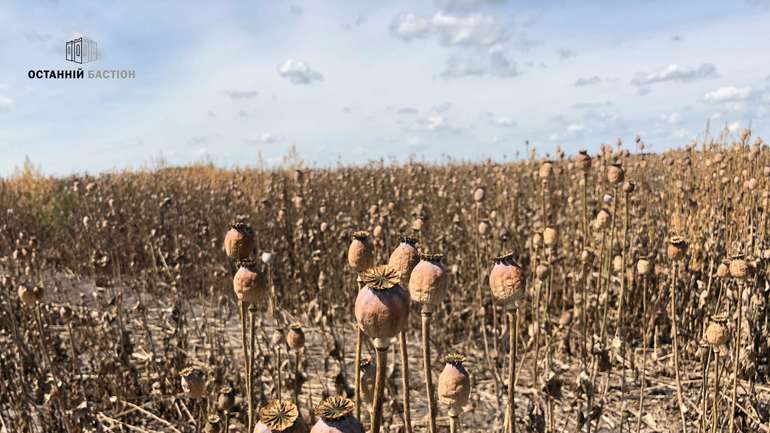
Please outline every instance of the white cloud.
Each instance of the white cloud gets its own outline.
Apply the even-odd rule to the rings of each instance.
[[[272,144],[280,140],[280,138],[271,133],[267,132],[263,132],[263,133],[251,136],[245,140],[250,143],[263,144]]]
[[[288,59],[280,65],[277,68],[280,75],[294,84],[310,84],[314,81],[324,80],[322,74],[314,70],[306,63],[302,61],[294,59]]]
[[[740,122],[736,121],[731,123],[727,126],[727,129],[731,132],[735,132],[739,130],[740,130],[741,124],[740,126]]]
[[[519,75],[517,64],[508,58],[502,47],[495,46],[485,50],[472,50],[454,54],[447,61],[446,67],[441,76],[448,78],[455,78],[471,76],[479,76],[514,77]]]
[[[564,48],[562,48],[556,51],[558,55],[561,60],[566,60],[577,56],[576,52],[572,50]]]
[[[717,90],[709,92],[704,95],[704,101],[715,103],[745,101],[752,96],[752,89],[749,87],[738,88],[734,86],[726,86],[718,88]]]
[[[423,129],[430,131],[434,131],[446,128],[447,127],[446,120],[443,116],[437,115],[429,116],[424,118],[418,119],[418,125]]]
[[[593,75],[595,76],[584,78],[579,78],[575,81],[573,85],[576,87],[582,87],[594,85],[598,84],[602,81],[600,77],[596,75]]]
[[[15,105],[15,103],[13,99],[9,97],[1,96],[0,97],[0,112],[9,112],[13,110]]]
[[[441,43],[445,45],[478,45],[489,46],[508,39],[509,35],[507,29],[502,25],[492,16],[480,15],[477,14],[463,17],[444,13],[440,11],[432,18],[432,27],[436,32]]]
[[[424,17],[420,17],[412,13],[398,15],[391,23],[390,28],[391,34],[402,39],[406,40],[427,37],[431,30],[431,23],[429,19]]]
[[[510,117],[506,116],[498,116],[494,118],[494,123],[499,126],[511,127],[516,126],[516,122]]]
[[[675,112],[667,115],[665,114],[661,116],[663,121],[666,123],[673,125],[679,124],[681,121],[681,116],[679,113]]]
[[[686,82],[702,79],[718,77],[715,65],[709,64],[703,64],[696,68],[681,66],[672,64],[659,70],[652,72],[638,72],[632,80],[631,83],[637,86],[646,86],[651,84],[671,81]]]
[[[586,129],[584,125],[580,124],[570,124],[565,130],[569,133],[575,133],[575,134],[583,132]]]
[[[508,29],[494,17],[489,15],[476,14],[460,16],[440,11],[430,18],[421,17],[411,13],[401,14],[395,17],[390,26],[391,34],[401,39],[408,40],[434,35],[441,44],[447,46],[490,46],[507,40],[510,36]]]

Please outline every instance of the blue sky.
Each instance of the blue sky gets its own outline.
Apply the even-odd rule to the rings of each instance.
[[[168,1],[20,1],[4,1],[0,7],[0,176],[9,174],[28,157],[46,173],[61,174],[142,167],[160,157],[177,165],[207,159],[223,166],[279,163],[292,144],[309,164],[353,163],[382,158],[436,160],[446,155],[461,159],[513,158],[527,139],[542,156],[560,146],[568,152],[641,136],[653,151],[685,144],[702,135],[708,120],[713,134],[750,125],[760,135],[767,132],[770,115],[770,0],[710,1],[587,1],[443,0],[399,1],[272,0],[240,2]],[[78,66],[64,60],[64,42],[82,34],[98,42],[101,58],[83,69],[131,69],[137,74],[133,80],[39,80],[26,77],[29,69],[67,69]]]

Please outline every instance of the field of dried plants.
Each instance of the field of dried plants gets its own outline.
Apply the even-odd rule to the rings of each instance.
[[[28,168],[0,182],[0,432],[349,433],[378,432],[770,432],[770,236],[770,149],[749,131],[659,154],[646,154],[641,139],[571,155],[558,154],[509,163],[382,164],[328,169],[222,170],[208,165],[61,178],[45,177]]]

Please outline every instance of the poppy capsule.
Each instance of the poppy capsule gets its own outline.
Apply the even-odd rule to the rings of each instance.
[[[673,236],[669,241],[667,248],[667,254],[668,258],[674,261],[682,260],[684,258],[688,248],[686,241],[680,236]]]
[[[365,231],[358,231],[352,234],[353,239],[348,249],[348,263],[358,274],[372,267],[374,259],[372,246],[369,240],[369,233]]]
[[[315,425],[311,428],[310,433],[364,433],[364,428],[360,421],[356,419],[353,413],[355,409],[355,404],[349,399],[342,397],[329,397],[321,402],[315,411],[319,418]]]
[[[286,335],[286,340],[288,347],[292,350],[297,351],[303,348],[305,343],[305,336],[301,324],[295,323],[289,326],[289,330]]]
[[[448,283],[448,273],[446,268],[442,262],[443,255],[439,254],[422,254],[419,262],[412,271],[408,285],[412,299],[419,303],[428,310],[442,302],[446,294]]]
[[[225,236],[224,243],[224,249],[228,257],[234,260],[242,260],[248,258],[254,247],[255,237],[253,229],[247,224],[243,222],[239,222],[232,225]]]
[[[295,404],[286,400],[273,400],[259,410],[259,417],[260,421],[254,427],[253,433],[307,433],[308,431],[299,414],[299,410]]]
[[[354,311],[357,322],[362,331],[372,339],[389,339],[394,337],[407,326],[410,301],[409,293],[399,285],[400,279],[397,271],[389,266],[378,266],[368,270],[361,274],[363,286],[356,299]]]
[[[463,364],[465,357],[458,354],[449,354],[445,359],[446,364],[439,377],[438,384],[438,393],[439,401],[448,407],[450,411],[459,413],[464,405],[468,402],[470,391],[470,380],[469,375]]]
[[[416,246],[417,240],[407,236],[401,238],[399,245],[392,252],[388,261],[388,265],[396,270],[399,274],[400,284],[403,288],[407,288],[412,271],[419,261],[419,255]]]
[[[246,259],[239,262],[239,267],[233,279],[233,288],[238,300],[248,305],[254,305],[265,299],[268,294],[267,285],[267,281],[264,275],[253,260]]]
[[[180,372],[181,381],[181,385],[184,392],[189,398],[197,399],[205,397],[205,376],[202,370],[195,367],[187,367]]]
[[[493,299],[500,304],[506,304],[512,302],[516,302],[522,299],[524,295],[523,290],[524,275],[521,266],[513,259],[513,252],[493,258],[495,263],[489,275],[489,283]]]

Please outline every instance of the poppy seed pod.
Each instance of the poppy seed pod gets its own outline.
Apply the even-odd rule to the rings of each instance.
[[[485,197],[485,190],[483,187],[479,187],[474,190],[473,194],[473,198],[474,202],[478,203],[482,201]]]
[[[720,263],[717,269],[716,273],[717,277],[722,278],[726,278],[730,273],[728,264],[723,262],[724,263]]]
[[[424,309],[430,310],[434,306],[442,302],[446,294],[448,283],[448,273],[446,268],[442,262],[443,256],[440,254],[422,254],[418,263],[412,271],[408,287],[410,292],[411,298],[422,305]]]
[[[681,260],[685,257],[688,247],[686,241],[680,236],[674,236],[669,239],[667,249],[667,255],[670,260],[676,261]]]
[[[607,179],[612,185],[617,185],[623,182],[625,177],[624,169],[622,167],[619,163],[614,163],[609,165],[607,169]]]
[[[552,174],[553,168],[553,163],[550,161],[543,161],[543,162],[540,167],[538,173],[539,177],[544,181],[548,180]]]
[[[611,217],[610,213],[604,209],[601,209],[597,215],[594,221],[594,228],[597,230],[603,230],[607,225]]]
[[[424,224],[424,219],[420,217],[418,217],[413,221],[412,226],[412,230],[420,232],[423,228],[425,223]]]
[[[549,273],[549,267],[545,264],[541,263],[536,266],[535,271],[536,278],[540,281],[544,281],[546,280]]]
[[[212,415],[208,415],[206,423],[203,429],[202,428],[202,433],[220,433],[222,430],[221,420],[219,416],[215,414],[210,414]]]
[[[291,350],[297,351],[303,348],[305,343],[305,337],[304,332],[300,323],[294,323],[289,326],[289,330],[286,335],[286,342],[288,346]]]
[[[577,167],[584,171],[590,171],[592,164],[592,159],[586,150],[582,150],[578,152],[575,158],[575,163]]]
[[[708,343],[713,347],[718,347],[723,345],[729,340],[729,334],[725,324],[725,318],[721,316],[714,316],[711,320],[705,332],[705,336]]]
[[[489,283],[493,299],[500,304],[506,304],[510,302],[516,302],[523,298],[524,294],[522,289],[524,278],[523,271],[520,265],[514,259],[513,252],[493,258],[495,263],[489,275]]]
[[[737,256],[732,259],[729,264],[729,272],[732,277],[738,279],[744,279],[748,277],[750,270],[748,263],[742,256]]]
[[[640,275],[648,275],[651,269],[651,263],[646,259],[639,259],[637,263],[637,273]]]
[[[490,224],[487,220],[483,220],[479,223],[478,227],[478,231],[479,235],[483,236],[487,234],[490,228]]]
[[[419,254],[416,247],[417,240],[407,236],[400,238],[400,243],[391,254],[387,264],[398,272],[400,280],[400,284],[403,288],[407,288],[412,271],[419,261]]]
[[[43,289],[35,285],[32,289],[28,289],[26,286],[20,285],[18,288],[18,295],[21,301],[26,305],[30,306],[34,306],[38,302],[42,301],[43,295]]]
[[[217,399],[217,408],[221,411],[227,412],[234,406],[235,402],[235,395],[233,389],[229,386],[225,386],[220,389]]]
[[[256,263],[252,260],[247,259],[239,262],[239,267],[233,279],[233,288],[238,300],[248,305],[253,305],[265,299],[268,294],[267,285],[267,281],[264,275],[259,269]]]
[[[624,193],[625,193],[629,194],[634,192],[636,188],[636,185],[632,182],[627,182],[629,181],[625,182],[624,183],[622,189]]]
[[[273,400],[259,410],[259,422],[255,425],[253,433],[274,433],[278,432],[289,433],[307,433],[308,431],[301,418],[297,406],[293,403],[286,400]]]
[[[588,250],[584,250],[581,252],[580,259],[581,263],[585,264],[589,264],[591,263],[593,258],[593,254]]]
[[[543,241],[545,246],[550,247],[554,247],[558,241],[558,233],[557,229],[550,227],[544,229],[543,234]]]
[[[365,231],[358,231],[353,233],[353,239],[348,249],[348,263],[358,274],[372,267],[374,260],[373,253],[373,249],[369,240],[369,234]]]
[[[247,224],[243,222],[237,222],[231,226],[225,236],[224,243],[224,249],[228,257],[234,260],[241,260],[246,259],[254,248],[255,236],[253,229]]]
[[[205,395],[205,375],[203,371],[195,367],[187,367],[180,372],[179,374],[181,378],[181,385],[183,390],[187,397],[195,399],[203,398]]]
[[[361,376],[361,389],[363,398],[370,403],[373,401],[374,390],[376,378],[376,366],[368,359],[361,362],[359,366],[359,373]]]
[[[361,330],[371,338],[378,339],[390,339],[406,328],[409,312],[410,294],[399,285],[400,279],[397,271],[387,266],[377,266],[362,273],[361,277],[364,287],[360,290],[356,299],[354,311],[357,322]]]
[[[364,433],[364,428],[360,421],[354,417],[355,403],[348,399],[343,397],[329,397],[321,402],[315,411],[319,418],[309,433]]]
[[[460,412],[463,406],[468,402],[470,391],[470,380],[469,375],[463,364],[465,357],[458,354],[448,354],[445,359],[446,364],[438,379],[438,388],[437,390],[439,401],[448,407],[450,411]]]

